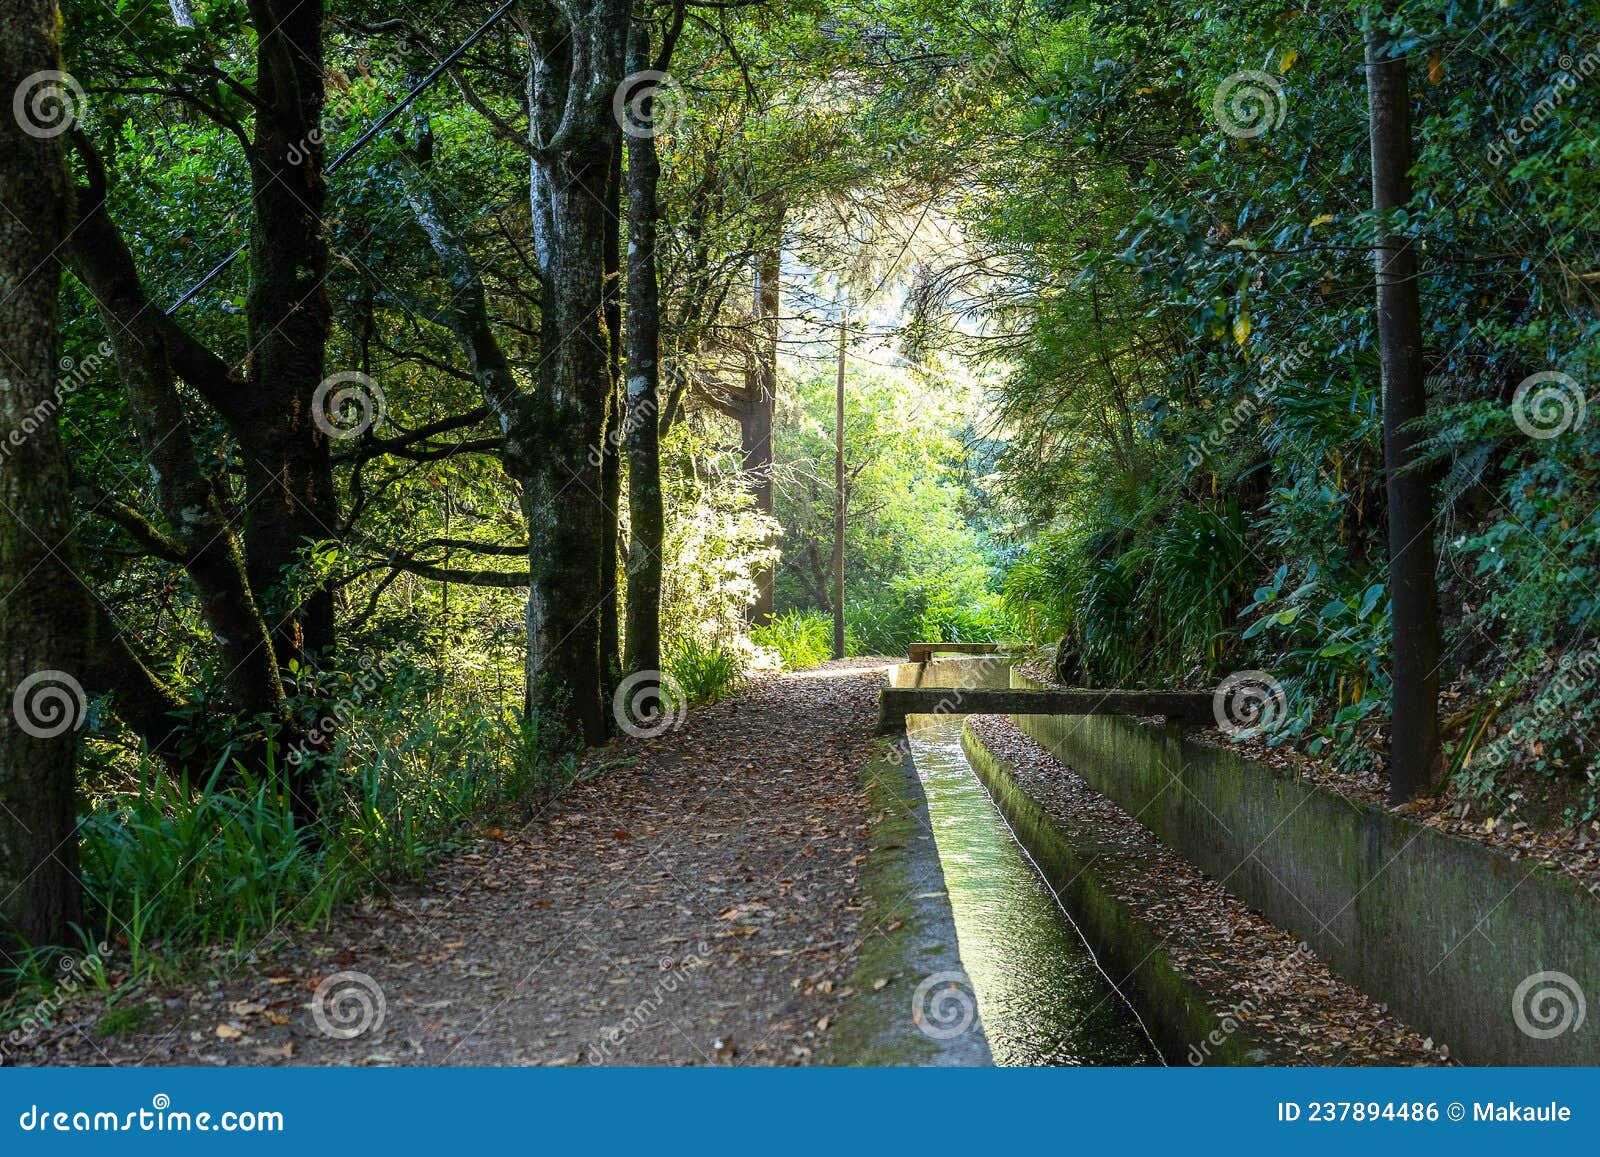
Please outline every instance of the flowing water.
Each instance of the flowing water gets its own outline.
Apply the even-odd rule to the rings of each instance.
[[[1072,923],[1015,838],[967,761],[960,744],[962,716],[914,716],[907,721],[913,759],[923,785],[955,921],[961,959],[975,993],[980,1019],[996,1062],[1005,1065],[1133,1065],[1162,1063],[1137,1015],[1101,971]]]

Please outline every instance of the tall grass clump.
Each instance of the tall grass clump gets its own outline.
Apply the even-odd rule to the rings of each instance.
[[[676,682],[691,707],[717,702],[735,693],[744,680],[744,662],[735,651],[717,642],[705,643],[689,635],[668,648],[664,657],[665,674]]]
[[[775,617],[769,624],[753,627],[749,633],[755,645],[775,650],[787,670],[801,670],[819,665],[832,657],[832,619],[819,611],[791,611]]]
[[[106,792],[80,816],[80,855],[91,933],[127,946],[136,974],[157,971],[169,947],[207,945],[244,953],[278,928],[310,926],[326,920],[335,905],[399,879],[417,879],[481,820],[516,807],[524,818],[551,800],[577,772],[571,747],[519,712],[497,719],[452,696],[440,674],[398,664],[375,678],[356,677],[335,697],[336,688],[321,687],[316,722],[328,744],[324,751],[280,750],[266,775],[252,776],[235,766],[219,768],[205,785],[186,784],[153,761],[141,760],[137,782]],[[312,829],[296,821],[283,786],[283,764],[310,759],[323,806],[321,821]]]
[[[94,917],[104,922],[104,933],[128,944],[135,972],[155,963],[147,954],[159,942],[219,944],[239,948],[290,915],[314,922],[347,892],[348,874],[325,871],[330,848],[319,848],[294,819],[286,795],[266,779],[244,778],[224,790],[214,781],[195,791],[148,762],[136,790],[113,797],[87,812],[80,821],[80,868]]]

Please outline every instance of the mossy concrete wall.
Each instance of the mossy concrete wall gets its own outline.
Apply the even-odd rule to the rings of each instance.
[[[1335,971],[1449,1048],[1454,1058],[1473,1064],[1534,1065],[1600,1063],[1600,1013],[1589,1017],[1586,1002],[1600,996],[1600,901],[1570,880],[1528,861],[1515,862],[1485,846],[1447,835],[1323,788],[1307,785],[1227,749],[1184,739],[1175,732],[1123,717],[1017,717],[1015,723],[1156,833],[1164,842],[1273,922],[1302,936]]]
[[[862,868],[861,885],[866,904],[852,995],[823,1046],[819,1060],[836,1065],[992,1066],[993,1060],[980,1022],[955,1037],[936,1037],[920,1031],[913,1018],[913,990],[925,975],[962,972],[957,932],[923,790],[905,736],[880,742],[878,755],[863,766],[860,779],[871,809],[884,817],[871,828],[869,856]],[[897,982],[874,988],[885,977],[897,978]]]

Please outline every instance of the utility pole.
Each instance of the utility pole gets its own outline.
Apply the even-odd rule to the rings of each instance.
[[[844,579],[844,545],[846,508],[844,455],[845,439],[845,383],[848,312],[841,315],[839,326],[839,347],[836,398],[835,451],[835,516],[833,561],[834,581],[834,625],[833,656],[837,659],[845,656]]]

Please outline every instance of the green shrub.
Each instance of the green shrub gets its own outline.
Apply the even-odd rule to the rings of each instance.
[[[1068,629],[1075,594],[1079,590],[1082,567],[1075,544],[1065,535],[1047,533],[1032,542],[1006,573],[1002,587],[1001,602],[1009,630],[1031,645],[1057,642]]]
[[[917,575],[897,577],[880,590],[847,604],[847,617],[851,633],[860,645],[849,648],[854,653],[901,655],[911,642],[987,642],[1006,634],[1006,616],[999,597],[984,586],[985,573],[980,570],[949,576]]]
[[[754,627],[750,633],[752,641],[759,646],[770,648],[778,653],[786,670],[800,670],[815,666],[832,658],[832,618],[817,611],[790,611],[776,617],[767,625]]]
[[[1094,533],[1048,535],[1015,565],[1006,580],[1002,600],[1007,619],[1030,641],[1051,641],[1048,631],[1065,640],[1061,666],[1071,670],[1073,678],[1094,686],[1169,682],[1223,669],[1228,661],[1235,605],[1242,600],[1248,573],[1247,524],[1238,504],[1228,501],[1214,504],[1170,503],[1158,490],[1139,496],[1146,507],[1127,517],[1108,507]]]
[[[717,643],[703,643],[691,636],[669,648],[664,661],[665,674],[675,681],[691,707],[716,702],[736,692],[744,678],[744,664],[735,652]]]
[[[1313,563],[1298,584],[1289,584],[1290,572],[1286,563],[1255,593],[1240,640],[1260,639],[1279,648],[1264,660],[1271,669],[1283,672],[1282,682],[1289,705],[1289,717],[1271,734],[1270,743],[1297,743],[1313,754],[1334,753],[1345,771],[1378,769],[1373,727],[1387,710],[1389,691],[1389,641],[1392,627],[1384,583],[1368,581],[1352,570],[1332,575]]]

